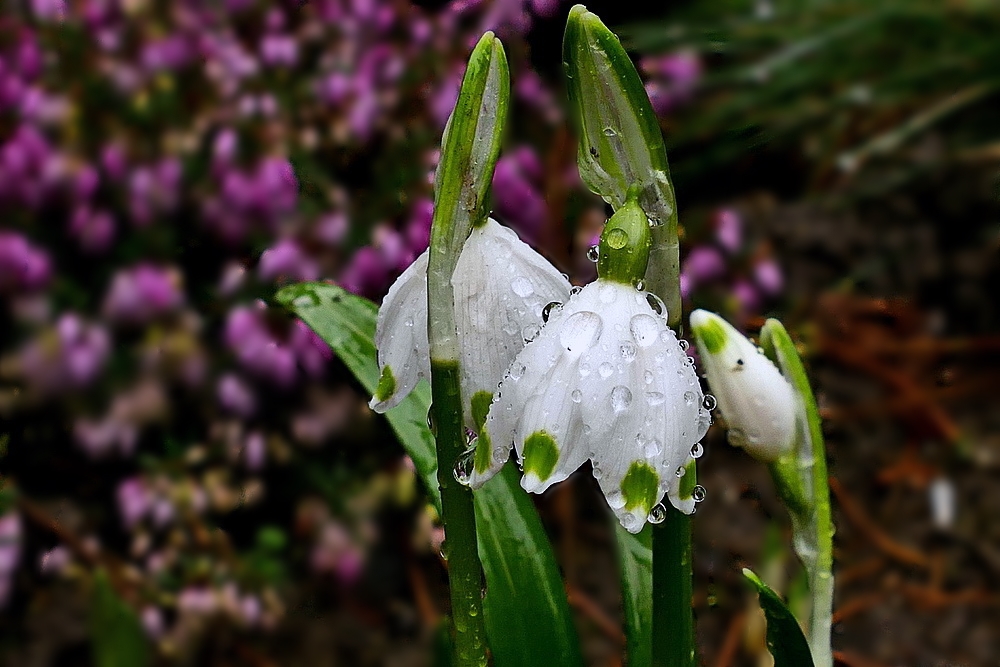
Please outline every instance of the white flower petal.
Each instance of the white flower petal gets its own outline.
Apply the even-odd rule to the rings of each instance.
[[[381,413],[397,405],[415,386],[422,377],[430,377],[427,325],[427,274],[428,252],[425,251],[403,272],[390,288],[378,312],[375,340],[381,376],[379,390],[369,403],[370,407],[377,412]]]
[[[538,493],[575,471],[589,457],[593,460],[595,473],[610,505],[625,528],[636,533],[646,521],[651,509],[669,493],[674,504],[688,513],[693,510],[693,500],[680,498],[681,481],[675,472],[692,461],[691,448],[707,429],[707,412],[701,407],[702,395],[694,369],[671,330],[651,306],[647,294],[621,284],[599,280],[575,294],[518,355],[500,386],[500,397],[491,407],[484,432],[493,444],[513,440],[525,469],[522,487]],[[502,466],[502,460],[481,471],[473,485],[480,485]]]
[[[721,317],[703,310],[697,310],[690,315],[690,322],[710,387],[718,402],[718,406],[728,426],[730,443],[741,446],[756,459],[767,462],[773,462],[792,449],[794,444],[798,403],[792,386],[773,363],[751,342]]]

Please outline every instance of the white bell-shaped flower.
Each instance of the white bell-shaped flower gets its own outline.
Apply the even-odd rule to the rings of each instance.
[[[519,239],[514,231],[489,218],[484,224],[474,228],[464,246],[453,276],[456,323],[461,355],[461,381],[467,425],[477,430],[481,426],[499,381],[515,356],[543,325],[543,312],[548,303],[565,301],[571,288],[568,279],[539,254]],[[421,377],[430,378],[430,366],[427,330],[427,254],[426,250],[407,268],[390,288],[379,310],[375,338],[381,375],[379,385],[370,405],[377,413],[396,406],[415,386]]]
[[[717,400],[719,408],[729,430],[728,437],[731,444],[742,447],[757,460],[772,462],[794,449],[798,403],[796,395],[790,383],[773,363],[755,345],[721,317],[705,310],[695,310],[690,316],[691,331],[696,343],[709,386]]]
[[[478,489],[503,466],[514,446],[523,472],[522,487],[537,494],[566,478],[590,458],[601,489],[625,529],[637,533],[646,522],[665,495],[681,512],[692,513],[697,495],[689,466],[711,421],[691,359],[665,321],[665,309],[658,297],[633,287],[633,276],[641,276],[647,260],[643,255],[640,266],[598,267],[602,277],[573,294],[561,308],[553,309],[541,333],[517,355],[502,382],[477,445],[470,485]],[[613,249],[625,247],[635,226],[615,224],[621,214],[638,215],[648,243],[647,219],[634,201],[618,210],[602,234],[602,254],[610,235]]]

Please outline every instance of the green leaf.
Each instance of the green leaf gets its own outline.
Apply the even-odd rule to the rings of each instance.
[[[652,663],[652,631],[653,609],[652,582],[653,577],[652,526],[646,526],[639,534],[631,534],[615,521],[616,534],[621,575],[626,637],[626,662],[629,667],[649,667]]]
[[[799,624],[779,596],[762,581],[749,568],[743,568],[743,574],[753,585],[759,594],[760,604],[765,614],[767,621],[766,641],[770,652],[774,658],[775,667],[813,667],[814,663],[805,637]]]
[[[283,288],[277,295],[277,300],[297,315],[327,343],[368,392],[375,394],[379,381],[376,349],[373,341],[378,307],[370,301],[352,294],[337,286],[323,283],[302,283]],[[385,415],[404,448],[413,461],[435,506],[440,510],[440,494],[437,481],[437,462],[433,437],[426,425],[427,413],[430,402],[430,387],[423,380],[400,404]]]
[[[486,577],[485,620],[495,665],[499,667],[537,667],[582,665],[579,643],[572,621],[561,577],[548,539],[530,498],[519,486],[517,471],[511,465],[506,467],[474,494],[480,552]]]
[[[474,495],[480,556],[486,576],[485,620],[496,667],[580,665],[582,660],[561,577],[549,542],[529,496],[519,486],[515,470],[509,466]],[[378,382],[377,356],[373,341],[377,306],[334,285],[322,283],[304,283],[283,288],[276,297],[326,341],[367,390],[374,392]],[[385,414],[439,508],[437,469],[433,438],[425,423],[431,395],[423,382],[402,403]]]
[[[104,570],[97,570],[94,579],[94,592],[92,605],[91,626],[93,662],[98,667],[142,667],[150,663],[149,647],[141,623],[132,608],[119,598],[112,588]]]

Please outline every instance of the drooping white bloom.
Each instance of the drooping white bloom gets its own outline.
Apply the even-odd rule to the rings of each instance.
[[[486,223],[473,229],[458,261],[452,280],[455,296],[455,315],[461,355],[461,381],[467,424],[474,429],[481,426],[498,382],[527,339],[535,335],[543,323],[543,311],[548,303],[565,301],[571,288],[568,280],[545,259],[517,237],[516,233],[489,218]],[[383,412],[397,405],[414,387],[420,379],[431,377],[427,330],[427,271],[428,255],[425,250],[390,288],[379,310],[375,338],[381,375],[378,390],[369,405],[376,411]]]
[[[796,432],[798,402],[792,386],[779,370],[754,344],[718,315],[702,310],[695,310],[690,316],[691,327],[711,391],[716,397],[720,411],[729,429],[729,443],[742,447],[756,459],[766,462],[773,462],[793,449]]]
[[[554,309],[541,333],[518,354],[502,382],[479,439],[470,485],[478,489],[503,466],[514,446],[523,471],[522,487],[537,494],[567,477],[589,458],[593,463],[594,474],[623,527],[637,533],[665,494],[680,511],[692,513],[695,501],[691,496],[694,473],[684,480],[695,444],[703,437],[711,421],[692,362],[663,317],[664,309],[657,297],[620,282],[599,279],[571,296],[561,309]]]

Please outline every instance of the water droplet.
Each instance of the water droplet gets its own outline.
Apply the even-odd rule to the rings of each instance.
[[[629,341],[625,341],[620,344],[620,354],[626,362],[631,362],[636,358],[637,350],[635,344]]]
[[[600,480],[603,475],[603,471],[599,466],[595,465],[594,466],[592,471],[594,478]]]
[[[717,405],[717,401],[713,394],[705,394],[703,401],[703,405],[705,409],[709,411],[714,410]]]
[[[429,408],[427,415],[426,423],[428,428],[432,434],[436,437],[437,433],[436,425],[435,421],[433,417],[433,408]]]
[[[631,317],[629,326],[632,336],[640,346],[645,348],[651,346],[656,342],[660,332],[660,325],[654,317],[650,315],[640,313]]]
[[[646,399],[647,403],[651,406],[655,406],[663,404],[665,400],[665,395],[660,392],[646,392]]]
[[[475,446],[473,445],[466,450],[457,458],[453,467],[453,476],[458,483],[464,486],[468,486],[473,472],[475,453]]]
[[[704,446],[699,442],[694,444],[691,449],[691,456],[696,459],[701,457],[704,453]]]
[[[583,288],[579,286],[575,286],[570,289],[570,296],[574,296],[580,293],[583,289]]]
[[[626,501],[621,491],[616,489],[612,489],[605,494],[609,505],[613,509],[619,509],[625,506]]]
[[[705,436],[712,423],[711,416],[703,409],[700,410],[697,422],[696,435],[696,439],[699,440]]]
[[[441,548],[439,551],[439,556],[443,562],[448,560],[447,549],[447,545],[446,541],[442,543]]]
[[[603,362],[598,368],[598,371],[602,378],[606,378],[611,376],[613,374],[614,370],[611,364],[607,362]]]
[[[571,398],[574,403],[580,403],[582,399],[582,392],[578,389],[571,392]]]
[[[635,515],[631,513],[627,513],[621,518],[622,526],[629,530],[633,528],[637,521]]]
[[[532,323],[527,325],[522,329],[521,334],[526,344],[532,341],[539,335],[540,329],[537,325]]]
[[[603,322],[601,317],[596,313],[589,311],[580,311],[571,315],[563,321],[559,339],[562,346],[567,352],[577,355],[581,354],[595,345],[599,338],[603,329]]]
[[[584,435],[589,435],[591,431],[592,430],[590,425],[588,424],[584,424],[582,430],[582,431]]]
[[[493,449],[492,454],[493,461],[497,463],[502,463],[510,452],[503,447],[498,446]]]
[[[675,471],[675,476],[679,478],[683,477],[686,473],[686,468],[682,466],[679,466]]]
[[[695,401],[697,400],[697,396],[695,392],[691,391],[688,391],[684,393],[683,397],[685,401],[686,405],[690,406],[694,405]]]
[[[542,316],[543,322],[548,322],[552,315],[558,315],[562,308],[562,303],[554,301],[547,304],[542,311]]]
[[[413,327],[414,323],[413,318],[407,318],[404,322],[404,326],[409,327]]]
[[[678,343],[682,351],[687,351],[690,345],[688,341],[684,339],[679,339]]]
[[[632,400],[632,393],[627,387],[620,385],[613,387],[611,394],[611,405],[615,413],[620,413],[628,408]]]
[[[468,613],[469,617],[477,617],[479,610],[479,603],[470,603]]]
[[[628,243],[628,233],[623,229],[617,227],[610,230],[607,235],[606,239],[607,245],[614,249],[621,249]]]
[[[659,316],[666,317],[667,310],[663,301],[656,295],[651,292],[646,294],[646,300],[651,309]]]
[[[581,377],[586,377],[593,371],[589,364],[585,363],[581,363],[578,370]]]
[[[707,492],[705,488],[700,485],[696,485],[692,490],[692,497],[695,502],[699,503],[705,500],[707,496]]]
[[[645,284],[643,280],[638,280],[635,284],[635,289],[640,292],[645,290]]]
[[[683,360],[684,365],[693,368],[695,364],[695,359],[691,356],[686,355],[684,359]]]
[[[610,127],[605,127],[603,130],[603,134],[608,137],[615,137],[617,136],[617,132],[614,128]]]
[[[587,259],[592,262],[597,262],[600,254],[598,245],[593,245],[588,248],[587,253]]]
[[[662,453],[662,444],[658,439],[654,438],[645,443],[644,448],[644,453],[647,458],[652,458],[658,456]]]
[[[511,283],[511,288],[517,296],[524,298],[529,296],[535,291],[530,280],[523,276],[517,276]]]
[[[661,523],[666,519],[667,513],[665,506],[661,503],[657,503],[651,510],[647,518],[647,520],[650,524],[657,525]]]
[[[523,375],[526,370],[526,366],[522,363],[516,361],[511,367],[509,371],[508,377],[515,382],[519,380]]]
[[[645,370],[643,375],[645,384],[651,384],[654,379],[653,373],[649,370]]]

